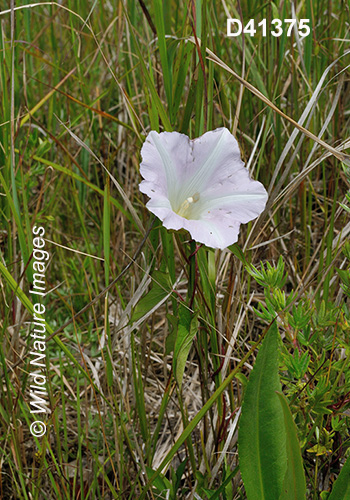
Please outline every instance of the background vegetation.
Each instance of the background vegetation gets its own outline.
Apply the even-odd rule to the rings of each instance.
[[[349,216],[346,210],[350,176],[339,158],[349,145],[350,120],[349,81],[349,1],[302,0],[294,2],[138,0],[30,2],[19,0],[2,7],[0,46],[0,245],[1,253],[0,328],[1,332],[0,451],[0,497],[5,499],[200,498],[246,499],[237,453],[237,434],[242,397],[258,350],[252,347],[276,316],[280,338],[280,378],[297,426],[306,477],[307,499],[327,498],[349,452],[350,355],[349,344]],[[187,236],[168,233],[157,220],[147,234],[153,218],[145,207],[146,199],[138,190],[140,149],[148,131],[177,130],[193,137],[224,125],[235,134],[250,172],[266,186],[270,194],[268,208],[257,221],[242,228],[238,244],[223,252],[200,248],[195,258]],[[47,344],[47,374],[51,414],[47,418],[48,434],[37,440],[29,433],[28,380],[32,310],[28,300],[31,281],[32,225],[45,226],[46,246],[51,256],[47,274],[46,319],[48,336],[57,332]],[[311,19],[311,33],[307,38],[261,35],[226,38],[226,18],[256,19],[290,18]],[[187,358],[181,389],[174,379],[172,364],[181,325],[195,336],[188,354],[175,353],[176,360]],[[191,330],[183,303],[188,292],[188,261],[197,264],[196,287],[192,305],[197,319]],[[288,116],[336,149],[338,158],[314,139],[299,132]],[[129,267],[107,292],[95,299],[125,268]],[[249,90],[223,64],[252,85]],[[279,115],[257,90],[283,112]]]

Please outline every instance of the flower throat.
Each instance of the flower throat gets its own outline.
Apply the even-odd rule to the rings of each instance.
[[[200,197],[200,195],[197,191],[193,196],[188,197],[181,205],[179,209],[175,212],[180,216],[189,219],[190,212],[193,204],[199,201]]]

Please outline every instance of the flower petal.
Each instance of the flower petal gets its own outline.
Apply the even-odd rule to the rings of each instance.
[[[238,239],[240,228],[240,223],[230,218],[212,218],[214,219],[188,220],[185,219],[184,228],[188,230],[195,241],[202,243],[209,247],[223,249],[235,243]]]
[[[264,209],[267,199],[267,192],[260,182],[252,180],[240,157],[239,145],[233,135],[225,127],[206,133],[193,141],[183,134],[175,132],[164,132],[159,134],[153,131],[148,135],[141,151],[142,157],[140,172],[144,179],[140,184],[140,191],[148,195],[150,199],[146,206],[149,210],[160,218],[166,228],[177,230],[183,228],[189,231],[193,239],[208,246],[222,249],[237,241],[239,233],[240,223],[245,223],[257,217]]]
[[[192,164],[191,153],[192,148],[189,145],[189,139],[186,135],[175,132],[163,132],[159,134],[152,130],[148,135],[144,144],[141,150],[142,160],[140,167],[140,172],[143,178],[148,181],[153,183],[157,186],[157,190],[161,192],[176,204],[178,195],[181,190],[181,185],[188,176],[187,167]]]
[[[264,210],[268,196],[264,187],[260,182],[250,179],[247,169],[241,171],[236,174],[237,182],[239,177],[243,177],[242,181],[239,185],[234,185],[228,182],[219,189],[212,189],[203,192],[199,201],[193,208],[191,213],[193,218],[199,219],[206,218],[209,213],[218,217],[225,215],[229,215],[233,218],[241,223],[246,223],[256,218]]]
[[[169,208],[164,206],[160,206],[160,203],[156,203],[151,199],[146,206],[149,210],[162,220],[163,224],[167,229],[178,230],[183,229],[187,230],[195,241],[202,243],[209,247],[223,249],[237,241],[240,229],[240,222],[233,220],[232,217],[222,217],[218,218],[214,217],[208,219],[194,220],[185,219],[174,212]]]
[[[151,199],[146,205],[147,208],[159,218],[162,220],[170,213],[174,213],[173,212],[168,201],[169,200],[159,200]]]
[[[193,155],[196,168],[193,176],[186,187],[185,198],[192,195],[190,194],[197,191],[201,192],[205,189],[223,180],[227,179],[229,175],[233,176],[241,169],[245,170],[244,165],[240,157],[240,152],[238,144],[233,135],[225,128],[220,128],[206,133],[193,141]]]

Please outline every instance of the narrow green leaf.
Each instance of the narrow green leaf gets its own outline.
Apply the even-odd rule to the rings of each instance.
[[[276,322],[273,323],[260,349],[253,369],[250,375],[243,402],[238,436],[240,468],[247,495],[247,500],[279,500],[287,467],[286,440],[283,411],[276,392],[281,390],[278,372],[278,332]]]
[[[110,328],[110,324],[108,320],[105,322],[105,326],[108,348],[106,351],[105,360],[106,358],[106,363],[107,383],[109,388],[113,387],[114,380],[112,352],[113,352],[112,346],[112,342]],[[108,318],[108,293],[105,298],[105,318]]]
[[[228,247],[229,250],[245,265],[247,265],[248,264],[244,254],[243,252],[237,243],[234,244]]]
[[[172,116],[174,120],[179,109],[180,105],[184,98],[185,87],[189,64],[190,65],[193,48],[189,43],[181,42],[178,46],[176,52],[176,57],[174,63],[174,72],[173,95],[173,103]]]
[[[300,447],[297,435],[297,429],[286,398],[282,393],[278,393],[278,395],[283,411],[286,434],[287,467],[283,488],[280,498],[280,500],[305,500],[306,496],[306,485]]]
[[[197,263],[201,278],[202,282],[203,289],[206,299],[209,304],[212,315],[214,315],[216,298],[215,289],[216,270],[215,267],[215,253],[210,251],[208,253],[204,248],[200,248],[197,254]]]
[[[172,286],[169,279],[169,275],[160,271],[154,271],[152,275],[153,281],[153,285],[150,291],[143,297],[141,299],[136,306],[131,319],[131,322],[134,322],[140,319],[150,311],[166,297],[172,289]]]
[[[110,257],[110,220],[111,216],[110,209],[110,187],[109,178],[108,178],[105,186],[104,197],[103,225],[103,240],[104,254],[105,262],[104,260],[105,270],[105,286],[107,287],[109,283],[109,275],[110,267],[109,269]]]
[[[185,108],[181,125],[179,131],[182,133],[188,133],[189,126],[191,118],[196,97],[197,84],[198,76],[198,65],[192,78],[191,83],[187,97]]]
[[[350,456],[346,461],[338,477],[333,486],[332,491],[328,499],[329,500],[350,500]]]
[[[310,79],[311,69],[311,64],[313,52],[314,37],[310,35],[306,37],[305,41],[305,45],[304,60],[308,78]],[[308,0],[306,3],[306,19],[307,19],[311,20],[311,24],[313,19],[312,10],[312,0]],[[313,26],[310,26],[311,30],[313,30]]]
[[[0,171],[0,181],[2,188],[5,192],[7,202],[10,207],[16,223],[20,245],[21,252],[23,259],[24,265],[27,265],[29,259],[29,255],[26,243],[25,235],[23,229],[23,225],[21,220],[20,211],[18,205],[18,199],[17,204],[15,203],[16,199],[15,196],[11,196],[11,192],[4,178]],[[32,279],[32,274],[31,267],[27,267],[27,275],[31,281]]]
[[[141,433],[144,443],[148,443],[149,435],[149,425],[147,419],[147,413],[145,403],[145,394],[142,377],[140,366],[140,362],[137,350],[135,347],[134,336],[132,333],[131,338],[132,367],[135,401],[140,424],[140,429]]]
[[[134,33],[134,28],[131,23],[128,15],[126,7],[122,4],[123,6],[124,14],[130,28],[130,33],[135,45],[136,52],[139,59],[143,74],[145,78],[148,89],[157,108],[158,113],[163,123],[164,127],[167,132],[172,130],[171,124],[166,111],[158,94],[144,60],[144,57],[141,52],[138,42]]]
[[[194,337],[197,332],[197,323],[198,313],[193,313],[188,309],[182,306],[179,311],[179,319],[177,335],[174,351],[174,372],[176,380],[180,388],[181,388],[184,371],[186,363]]]
[[[162,68],[163,72],[164,86],[168,102],[169,108],[173,107],[172,106],[172,77],[169,65],[168,54],[165,35],[164,17],[163,8],[163,0],[154,0],[155,23],[158,37],[158,44]]]

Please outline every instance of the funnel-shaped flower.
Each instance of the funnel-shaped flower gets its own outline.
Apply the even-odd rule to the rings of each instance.
[[[143,180],[139,187],[141,192],[146,194],[151,198],[145,206],[161,220],[166,228],[177,230],[184,228],[189,231],[193,239],[210,247],[223,249],[237,241],[241,222],[245,223],[257,217],[264,209],[267,199],[267,192],[260,182],[252,180],[240,157],[240,153],[237,141],[227,128],[221,128],[208,132],[194,140],[190,140],[186,135],[175,132],[166,132],[158,133],[152,130],[147,137],[141,151],[142,159],[140,170]]]

